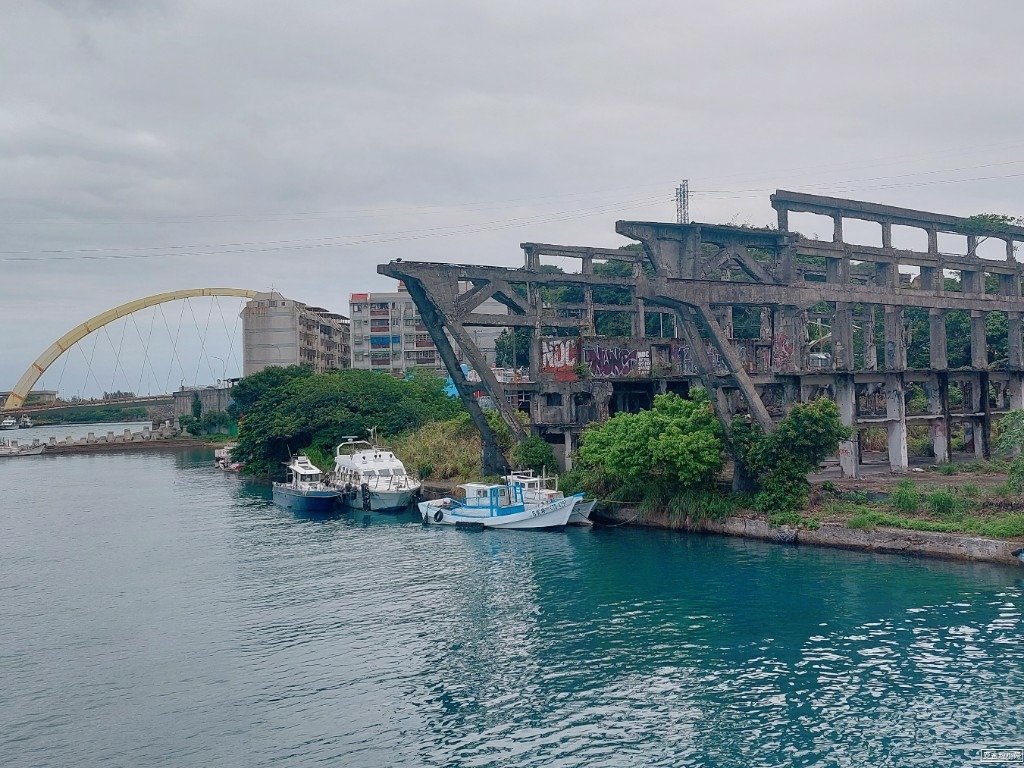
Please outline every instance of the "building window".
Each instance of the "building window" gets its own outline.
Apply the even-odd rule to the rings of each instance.
[[[563,403],[562,394],[556,392],[554,393],[545,393],[545,405],[549,407],[561,407]]]

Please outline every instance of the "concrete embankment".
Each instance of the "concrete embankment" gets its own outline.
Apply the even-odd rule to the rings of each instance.
[[[756,517],[728,517],[721,520],[670,519],[666,513],[639,514],[637,508],[621,507],[602,507],[601,518],[612,524],[625,524],[749,538],[788,544],[802,544],[871,552],[913,555],[966,561],[991,562],[1022,565],[1012,553],[1024,546],[1024,541],[991,539],[967,534],[924,532],[899,529],[879,528],[872,530],[851,529],[839,522],[824,522],[816,529],[791,526],[772,527],[766,520]]]
[[[147,426],[136,432],[127,427],[121,432],[108,431],[99,434],[92,432],[83,437],[69,436],[61,441],[52,436],[47,442],[35,439],[30,442],[21,440],[22,445],[36,446],[44,444],[44,455],[89,452],[126,451],[156,449],[170,449],[188,447],[200,447],[209,444],[190,436],[184,436],[175,430],[168,424],[153,429]],[[12,439],[13,444],[18,444],[18,440]]]

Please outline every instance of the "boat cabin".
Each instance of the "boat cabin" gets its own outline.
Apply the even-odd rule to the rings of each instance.
[[[478,483],[469,483],[458,486],[465,494],[462,503],[465,507],[472,509],[489,510],[491,514],[500,514],[508,512],[508,507],[521,507],[524,503],[522,486]]]

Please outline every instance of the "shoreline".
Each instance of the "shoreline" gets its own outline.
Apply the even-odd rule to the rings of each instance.
[[[815,546],[873,553],[898,554],[966,562],[983,562],[1022,566],[1021,561],[1011,553],[1024,546],[1024,540],[1002,540],[967,534],[918,531],[894,528],[852,529],[840,522],[823,521],[817,529],[788,525],[773,527],[762,517],[754,515],[748,517],[732,516],[719,520],[672,519],[664,512],[648,513],[641,519],[638,511],[627,506],[604,506],[598,520],[613,525],[628,525],[705,534],[755,539],[782,544]]]
[[[145,451],[156,449],[174,449],[204,447],[216,448],[216,444],[210,443],[194,438],[156,438],[143,441],[105,442],[46,445],[41,456],[102,452],[125,452],[138,450]]]

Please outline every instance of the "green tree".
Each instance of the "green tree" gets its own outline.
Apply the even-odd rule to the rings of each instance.
[[[191,411],[193,418],[197,420],[201,419],[203,411],[203,407],[201,398],[198,392],[193,392],[191,404]]]
[[[602,425],[591,426],[582,434],[579,455],[581,465],[603,477],[606,492],[614,487],[633,486],[653,486],[674,491],[710,485],[722,467],[724,446],[720,424],[715,416],[708,396],[701,389],[688,401],[673,393],[655,396],[653,409],[634,414],[620,413]]]
[[[370,427],[378,427],[382,436],[396,435],[435,420],[454,418],[462,411],[460,402],[445,395],[443,381],[432,375],[417,374],[406,380],[398,380],[387,374],[363,370],[347,370],[321,374],[301,373],[292,368],[247,384],[236,404],[244,403],[246,409],[240,422],[238,444],[234,454],[253,474],[274,474],[290,454],[312,448],[329,456],[345,436],[364,436]]]
[[[836,402],[826,398],[820,398],[809,403],[796,404],[778,426],[775,432],[767,435],[755,424],[745,419],[737,419],[733,426],[733,452],[755,483],[755,505],[759,511],[770,513],[794,510],[806,507],[810,485],[805,477],[826,457],[836,452],[840,442],[850,437],[851,429],[842,423]]]
[[[551,446],[539,436],[532,435],[517,445],[514,451],[514,461],[517,467],[532,470],[537,473],[548,472],[553,472],[557,470],[557,463]]]
[[[506,329],[495,339],[495,360],[497,365],[501,367],[529,367],[532,341],[532,330],[528,328]]]

